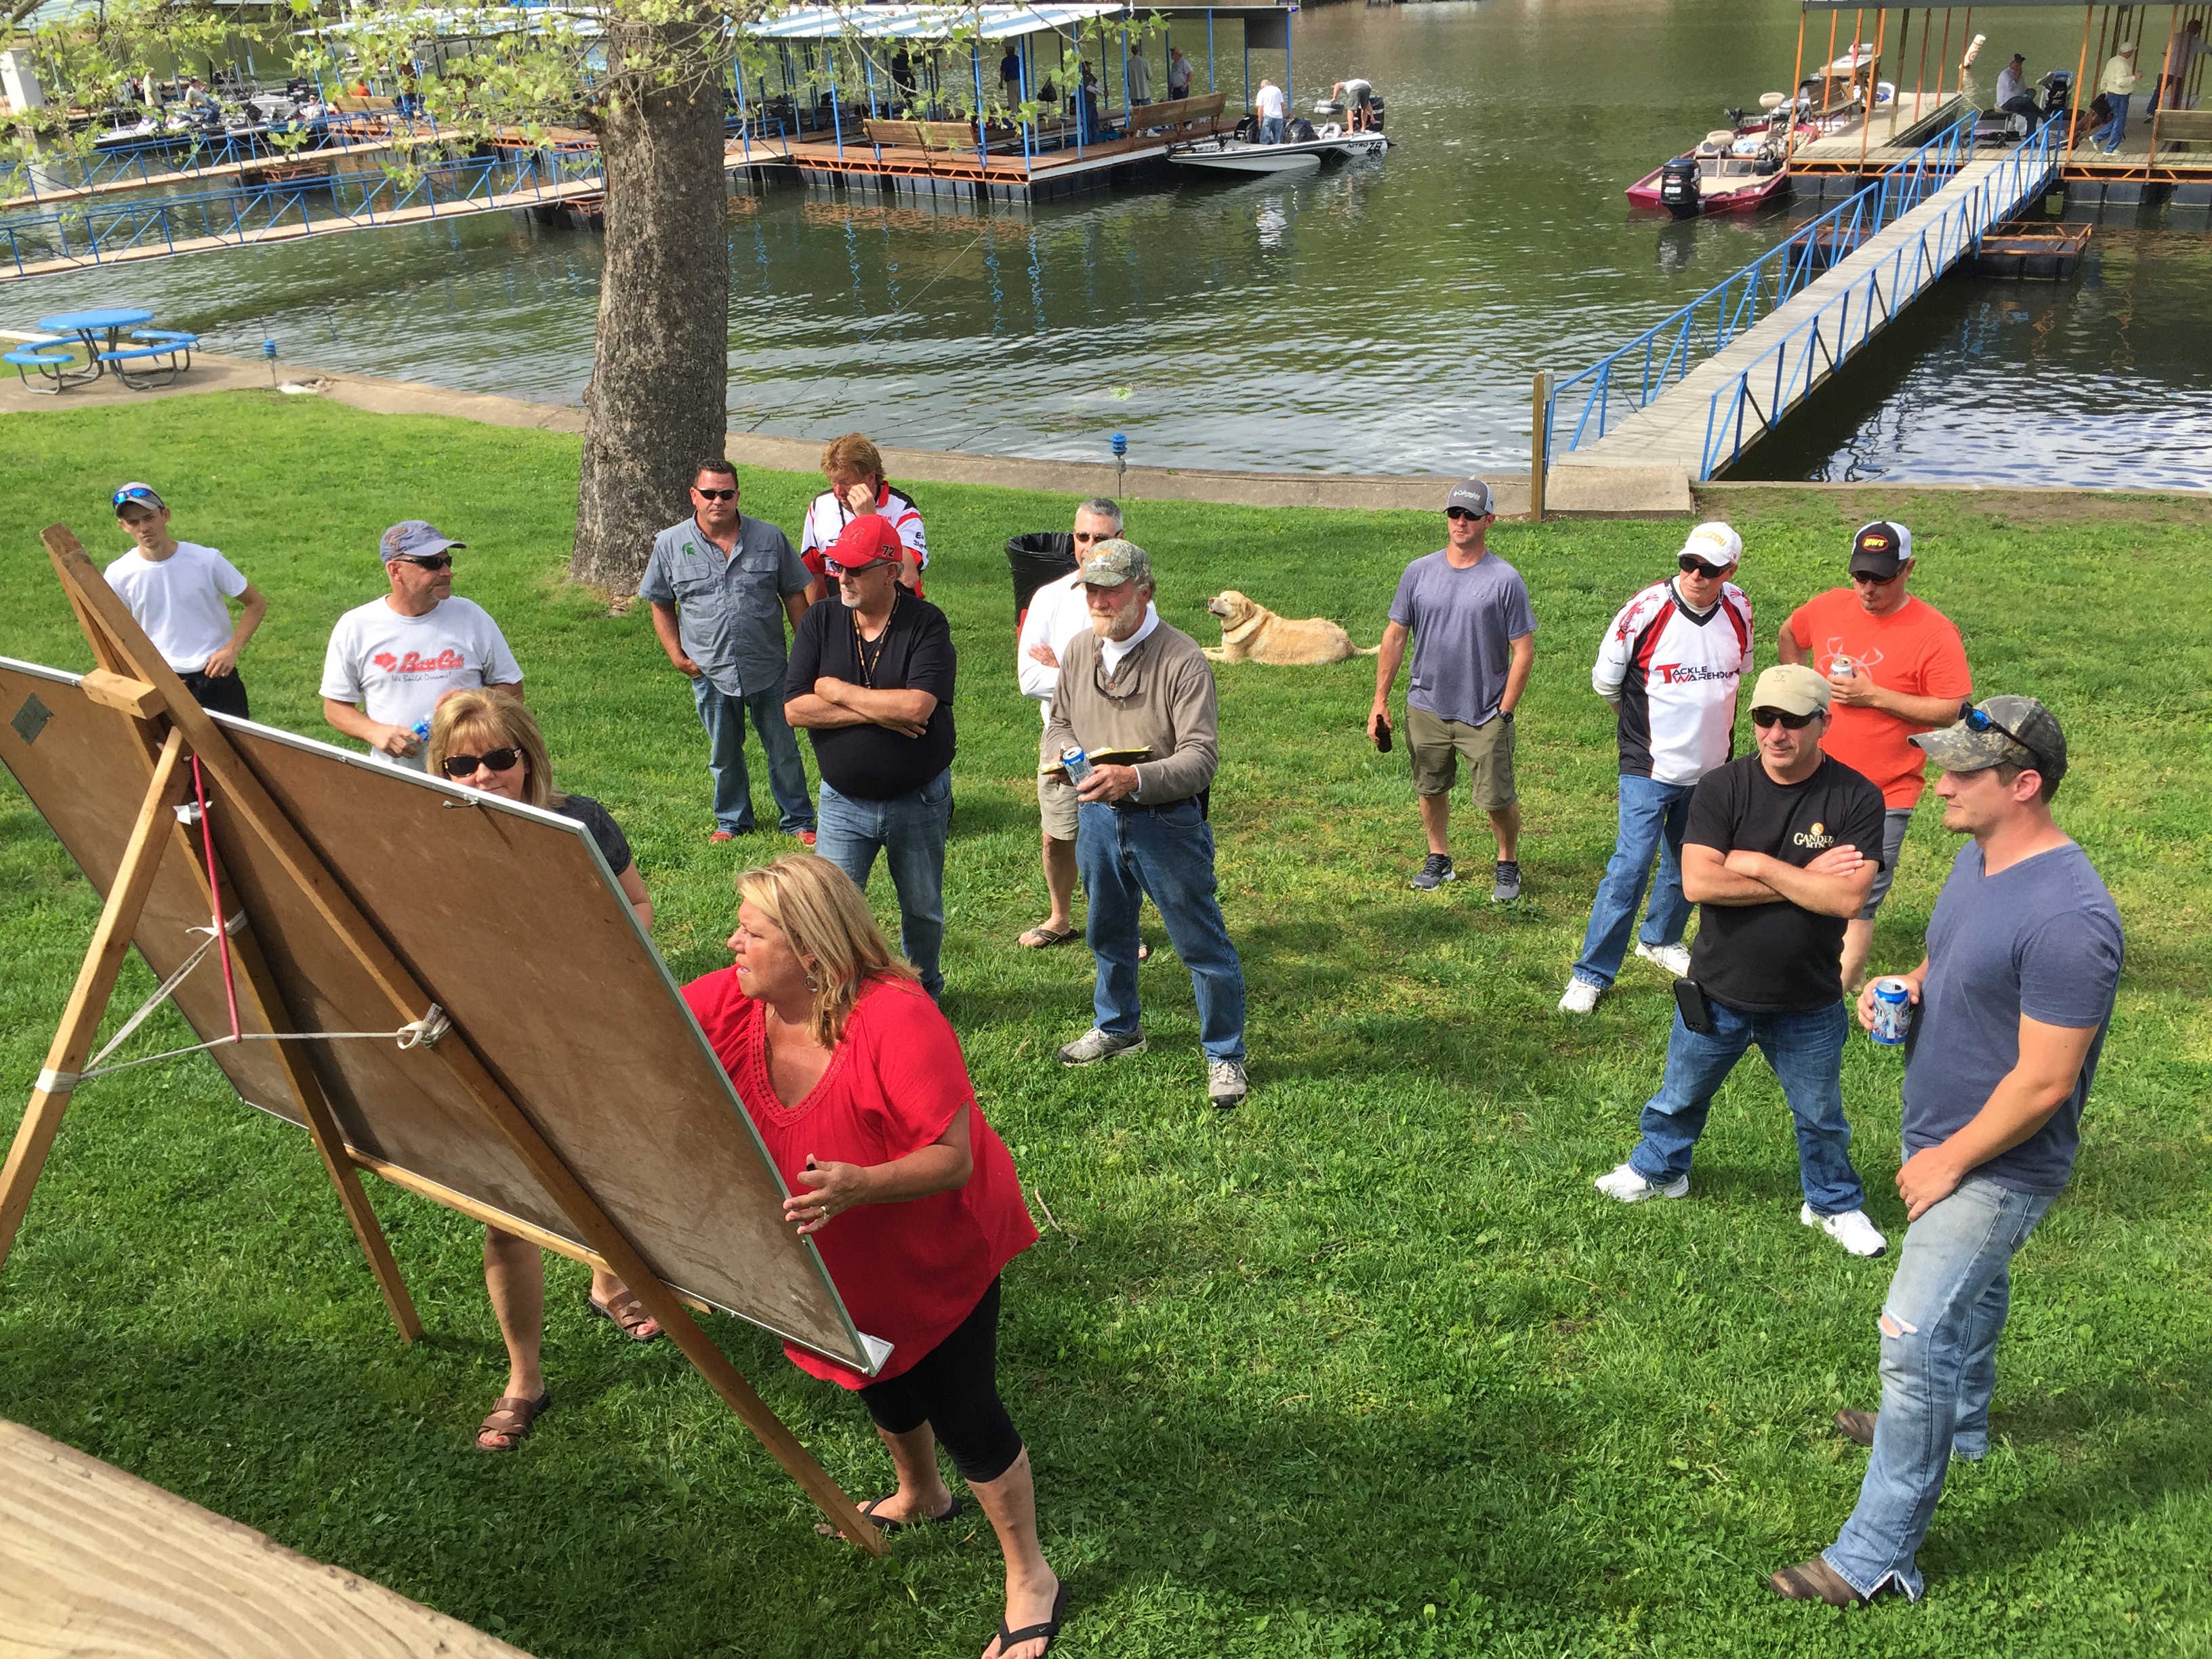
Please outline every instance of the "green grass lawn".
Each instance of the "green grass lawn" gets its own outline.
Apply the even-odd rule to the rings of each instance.
[[[1032,790],[1036,716],[1015,690],[1006,535],[1066,524],[1070,501],[992,489],[921,486],[942,603],[963,653],[945,1000],[986,1109],[1057,1225],[1008,1272],[1001,1382],[1035,1458],[1047,1553],[1073,1589],[1065,1653],[1111,1655],[2212,1653],[2212,1319],[2206,1308],[2212,892],[2205,510],[2177,503],[1732,494],[1763,649],[1791,605],[1840,579],[1849,528],[1880,509],[1912,524],[1927,596],[1961,625],[1980,688],[2038,693],[2066,720],[2075,762],[2058,811],[2106,877],[2130,927],[2130,961],[2074,1183],[2018,1261],[1990,1457],[1954,1474],[1923,1555],[1930,1595],[1844,1615],[1777,1603],[1760,1578],[1826,1544],[1851,1507],[1865,1456],[1829,1431],[1833,1409],[1877,1403],[1875,1322],[1890,1273],[1802,1227],[1790,1123],[1770,1073],[1747,1062],[1717,1102],[1686,1203],[1621,1208],[1594,1195],[1658,1079],[1671,999],[1639,963],[1587,1021],[1553,1013],[1613,834],[1615,752],[1587,672],[1600,629],[1627,592],[1668,570],[1680,525],[1501,526],[1494,544],[1528,580],[1540,623],[1535,678],[1521,719],[1526,901],[1493,910],[1485,880],[1424,896],[1404,885],[1422,852],[1403,751],[1379,757],[1361,737],[1372,665],[1221,671],[1223,768],[1213,793],[1224,906],[1249,976],[1253,1097],[1226,1117],[1206,1107],[1188,977],[1166,950],[1146,971],[1152,1051],[1096,1074],[1063,1073],[1051,1052],[1090,1024],[1089,956],[1010,945],[1043,912]],[[305,1136],[244,1108],[200,1060],[88,1085],[74,1104],[0,1290],[0,1412],[542,1655],[960,1655],[980,1651],[1000,1612],[1000,1559],[980,1520],[868,1560],[812,1533],[811,1507],[666,1343],[638,1350],[582,1317],[582,1270],[555,1265],[546,1359],[556,1407],[518,1456],[476,1455],[470,1438],[504,1376],[471,1224],[370,1181],[431,1335],[401,1348]],[[456,584],[502,623],[568,786],[603,798],[630,835],[679,979],[724,965],[733,869],[787,848],[774,835],[711,848],[702,736],[644,615],[564,584],[579,454],[574,439],[248,394],[0,419],[1,652],[88,668],[37,538],[58,519],[101,561],[121,550],[106,492],[137,476],[170,493],[180,535],[222,547],[272,599],[244,670],[262,719],[324,738],[315,685],[331,622],[380,590],[377,532],[417,515],[468,541]],[[1163,613],[1210,644],[1204,598],[1233,586],[1291,616],[1329,615],[1371,644],[1403,562],[1438,544],[1432,517],[1137,504],[1129,529],[1159,565]],[[0,1133],[38,1070],[99,902],[10,782],[0,785]],[[888,1490],[888,1468],[858,1402],[798,1374],[758,1331],[719,1317],[709,1327],[775,1409],[857,1498]],[[1898,1060],[1855,1039],[1844,1081],[1875,1223],[1897,1234]],[[1923,811],[1878,932],[1876,966],[1911,965],[1951,846]],[[744,507],[793,527],[812,477],[749,472]],[[1467,814],[1455,850],[1486,871],[1489,849]],[[134,957],[118,1002],[133,1007],[150,984]],[[138,1042],[186,1041],[171,1016]]]

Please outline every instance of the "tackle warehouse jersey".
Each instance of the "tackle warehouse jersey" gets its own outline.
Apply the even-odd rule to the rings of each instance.
[[[804,520],[799,552],[802,562],[812,576],[826,579],[823,556],[854,515],[835,490],[825,490],[812,499]],[[915,554],[917,579],[914,592],[919,596],[923,592],[918,574],[928,566],[928,552],[923,518],[913,501],[902,492],[885,483],[878,487],[877,514],[891,523],[903,547]]]
[[[1619,612],[1605,635],[1593,670],[1593,686],[1601,696],[1618,698],[1620,774],[1673,784],[1692,784],[1729,758],[1740,678],[1753,666],[1754,635],[1751,602],[1736,586],[1724,583],[1720,599],[1702,618],[1684,605],[1669,580],[1642,590]]]

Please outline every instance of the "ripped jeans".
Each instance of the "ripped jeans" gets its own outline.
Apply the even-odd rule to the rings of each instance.
[[[1941,1494],[1951,1455],[1978,1462],[1987,1452],[1989,1411],[1995,1382],[1995,1348],[2008,1316],[2010,1260],[2050,1206],[2055,1195],[2022,1194],[1972,1175],[1909,1226],[1881,1320],[1881,1401],[1873,1446],[1857,1505],[1825,1560],[1864,1596],[1893,1583],[1916,1601],[1923,1589],[1916,1559]]]

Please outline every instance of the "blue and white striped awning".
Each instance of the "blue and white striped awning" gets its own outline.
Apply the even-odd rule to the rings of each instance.
[[[1070,28],[1090,19],[1123,13],[1125,6],[1108,0],[1074,0],[1069,3],[1028,5],[916,6],[876,4],[795,6],[777,16],[747,27],[746,32],[756,38],[795,40],[859,38],[877,39],[943,40],[955,35],[994,40]]]

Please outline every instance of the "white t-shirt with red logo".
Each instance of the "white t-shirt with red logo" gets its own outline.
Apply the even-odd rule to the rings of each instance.
[[[486,611],[469,599],[454,595],[420,617],[402,616],[380,598],[344,614],[332,630],[319,691],[325,699],[362,706],[373,720],[410,730],[428,720],[440,697],[447,690],[520,683],[523,675],[498,627]]]

